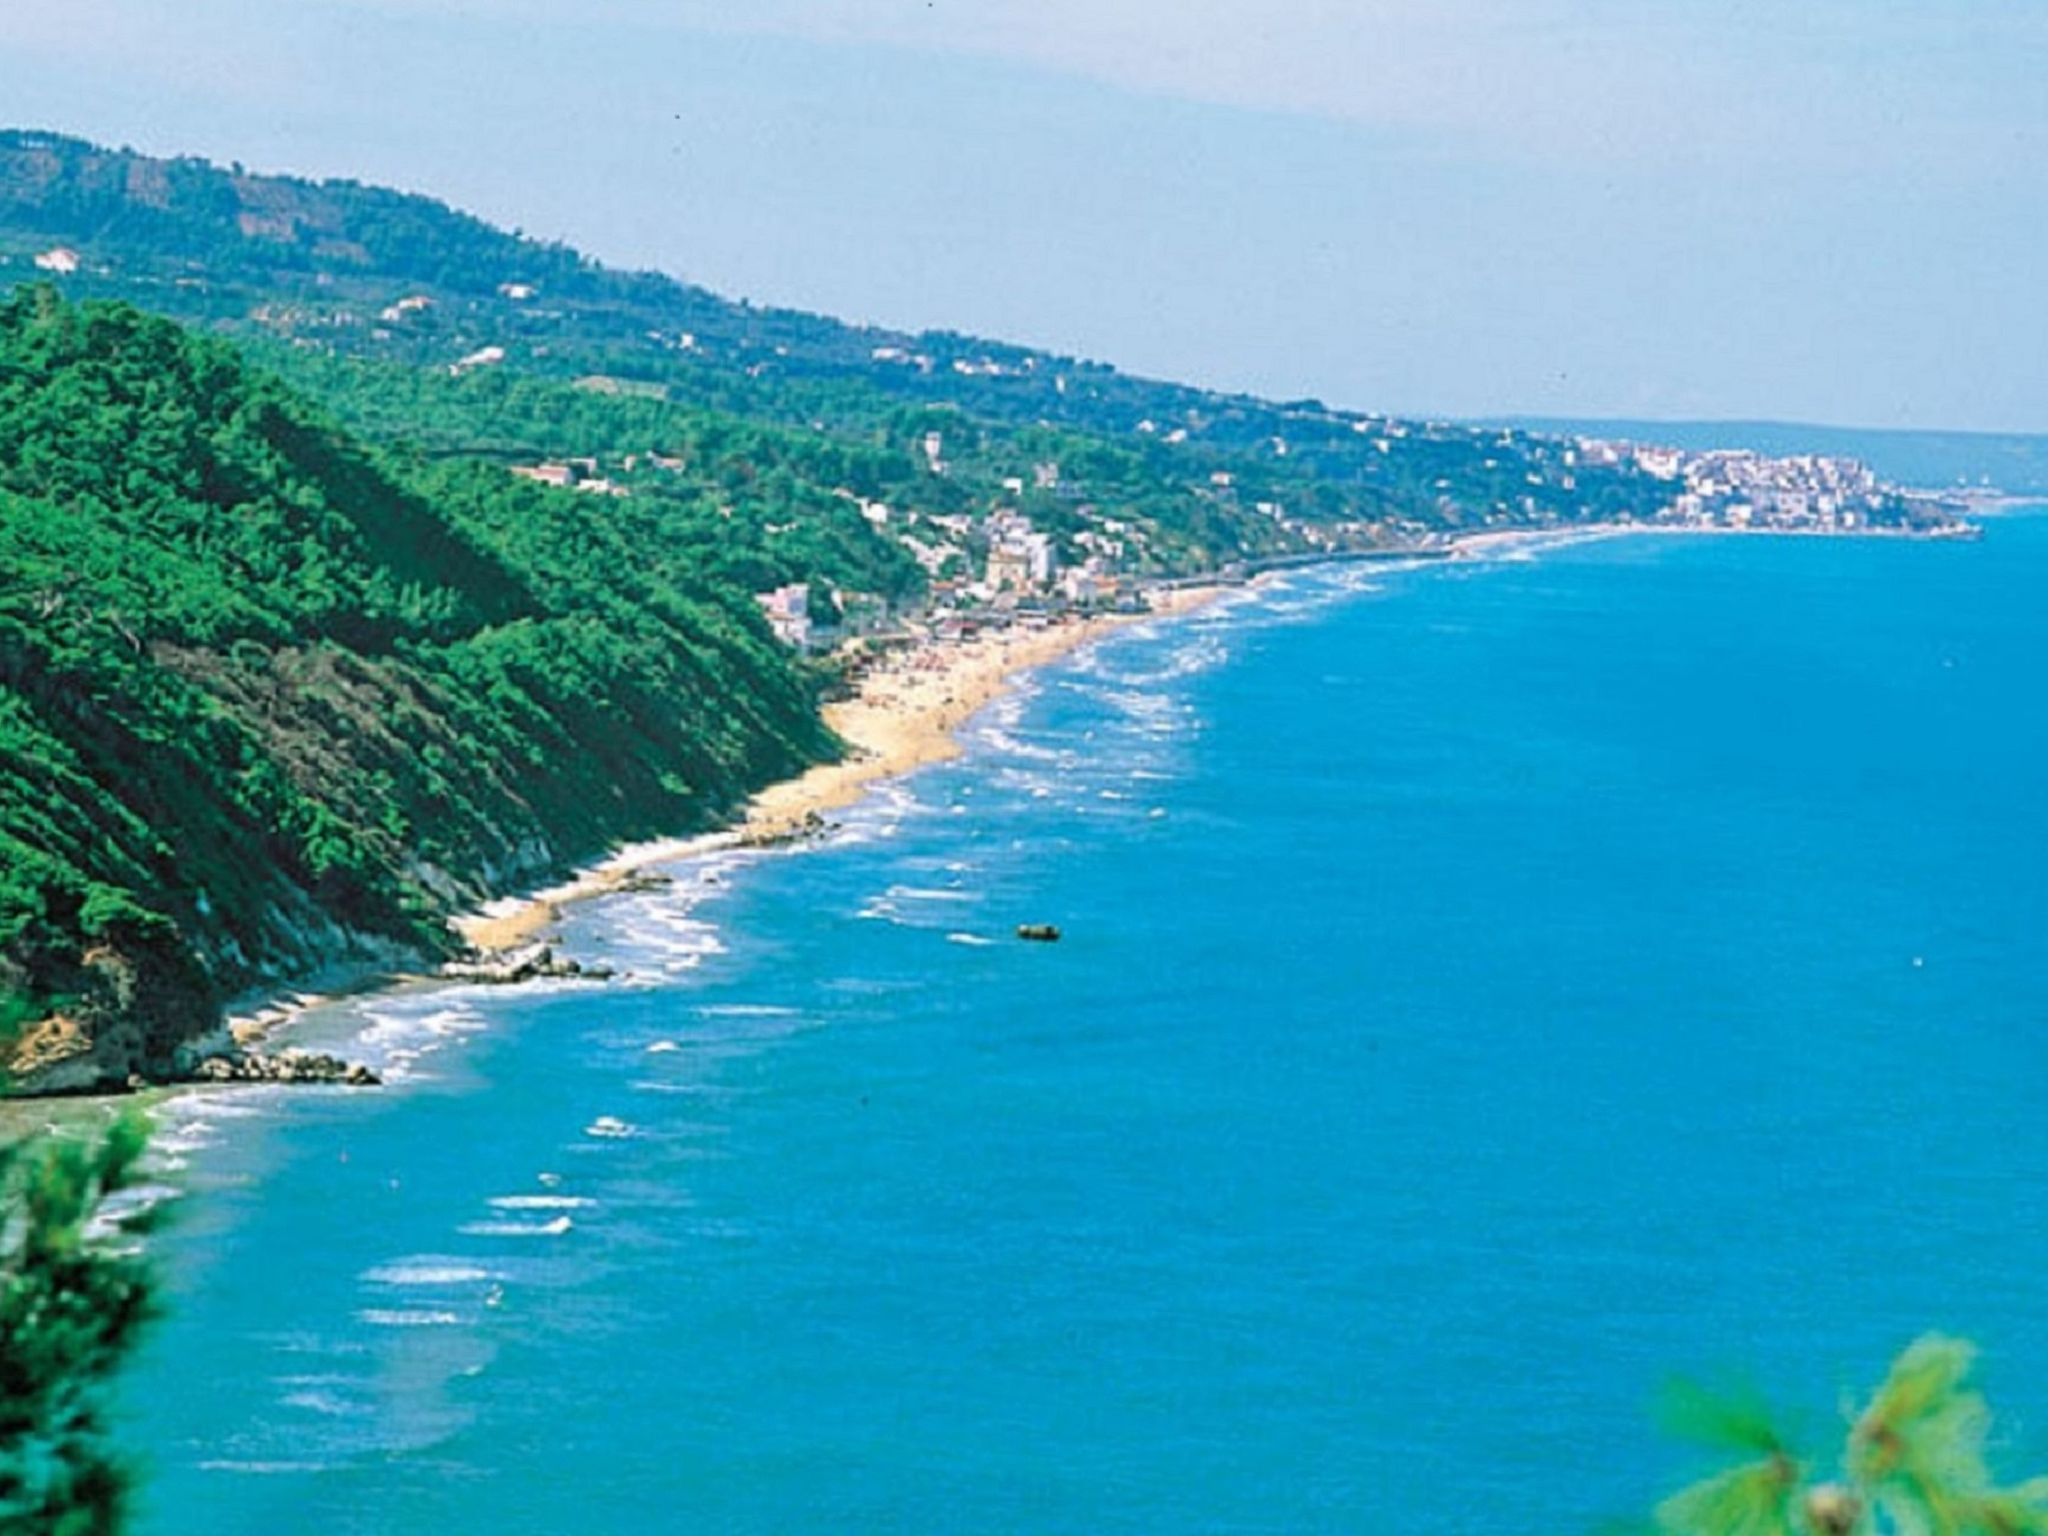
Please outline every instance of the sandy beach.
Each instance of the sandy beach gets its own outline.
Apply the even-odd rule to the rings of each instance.
[[[851,697],[825,706],[824,719],[847,746],[846,756],[758,792],[734,828],[702,835],[629,845],[553,888],[498,900],[452,923],[465,942],[486,955],[519,949],[543,938],[564,906],[615,892],[656,866],[734,845],[767,844],[803,835],[833,813],[852,805],[874,784],[959,754],[958,732],[968,719],[1003,693],[1018,674],[1046,664],[1125,625],[1191,612],[1231,589],[1220,584],[1153,590],[1150,612],[1065,619],[1042,627],[995,629],[958,641],[925,640],[891,653],[862,673]],[[1561,528],[1514,528],[1462,534],[1450,541],[1452,558],[1466,560],[1520,559],[1546,548],[1636,533],[1721,531],[1636,524],[1595,523]]]
[[[1063,620],[1040,627],[990,630],[959,641],[924,640],[887,655],[863,671],[850,697],[825,706],[824,720],[848,747],[844,757],[763,789],[750,801],[738,824],[729,830],[627,846],[556,887],[502,900],[453,920],[460,937],[482,953],[506,952],[539,941],[568,905],[618,891],[655,866],[734,845],[769,844],[805,834],[832,813],[854,804],[876,783],[955,756],[961,751],[957,733],[970,717],[1001,696],[1021,673],[1049,664],[1075,649],[1131,624],[1189,613],[1230,589],[1219,585],[1154,590],[1150,612]]]

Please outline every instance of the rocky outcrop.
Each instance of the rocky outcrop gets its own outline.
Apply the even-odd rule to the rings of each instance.
[[[513,985],[548,978],[598,980],[610,979],[614,972],[603,966],[586,967],[573,958],[559,957],[550,945],[542,943],[499,953],[484,953],[445,964],[440,974],[447,979],[487,985]]]
[[[172,1075],[171,1057],[181,1043],[203,1036],[216,1019],[208,989],[189,958],[167,947],[142,944],[127,948],[104,945],[88,950],[64,981],[69,1000],[61,1010],[24,1028],[1,1064],[10,1093],[56,1094],[122,1090],[133,1077],[162,1081]]]
[[[379,1086],[381,1079],[373,1069],[326,1053],[289,1051],[273,1054],[246,1051],[208,1056],[194,1063],[184,1080],[195,1082],[308,1084],[359,1087]]]
[[[786,846],[820,839],[836,829],[839,823],[829,822],[815,810],[807,810],[800,820],[785,825],[773,823],[743,830],[738,837],[739,846],[750,848],[769,848]]]
[[[10,1074],[18,1090],[45,1095],[135,1091],[169,1082],[319,1084],[359,1087],[378,1086],[379,1074],[365,1065],[320,1052],[288,1051],[271,1054],[233,1048],[219,1049],[213,1041],[204,1047],[182,1046],[170,1062],[153,1071],[119,1074],[99,1042],[74,1019],[59,1017],[43,1021],[23,1035],[10,1061]]]
[[[72,1016],[59,1014],[43,1019],[23,1031],[6,1061],[6,1080],[11,1091],[35,1094],[67,1094],[91,1092],[105,1080],[101,1062],[95,1054],[93,1036],[83,1022]]]

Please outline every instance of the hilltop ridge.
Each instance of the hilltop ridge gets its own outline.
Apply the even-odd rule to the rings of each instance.
[[[191,322],[352,355],[449,367],[498,347],[504,364],[560,377],[614,375],[746,414],[862,432],[894,404],[937,405],[992,424],[1064,426],[1161,449],[1202,478],[1219,470],[1256,476],[1273,494],[1332,504],[1309,514],[1374,520],[1395,528],[1537,518],[1562,519],[1651,505],[1651,489],[1626,477],[1573,476],[1557,439],[1445,423],[1399,422],[1304,401],[1276,402],[1132,377],[1104,364],[949,332],[902,333],[731,300],[662,274],[616,272],[564,246],[527,239],[425,197],[347,182],[260,175],[191,158],[167,160],[41,132],[0,132],[0,275],[33,273],[36,256],[62,246],[77,256],[66,291],[123,298]]]

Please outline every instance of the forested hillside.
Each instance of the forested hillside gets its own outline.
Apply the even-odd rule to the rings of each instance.
[[[21,1071],[55,1085],[167,1069],[175,1045],[210,1024],[222,997],[262,976],[295,974],[337,958],[442,948],[447,909],[614,840],[706,824],[755,786],[831,751],[801,665],[774,643],[746,592],[708,577],[685,552],[663,556],[659,507],[530,485],[480,463],[409,464],[364,446],[293,390],[247,368],[233,350],[122,306],[67,304],[48,289],[29,289],[0,307],[0,1017]]]
[[[1651,514],[1669,501],[1668,489],[1625,468],[1576,466],[1565,441],[1509,429],[1392,420],[1301,401],[1281,403],[1131,377],[1103,364],[948,332],[900,333],[732,301],[660,274],[614,272],[562,246],[522,239],[428,198],[347,182],[317,182],[103,148],[48,133],[0,132],[0,283],[34,277],[33,259],[56,247],[77,256],[77,270],[61,275],[69,293],[120,297],[187,321],[342,355],[447,368],[471,361],[568,380],[596,375],[692,404],[797,427],[871,438],[887,432],[903,407],[936,408],[989,428],[1058,429],[1107,448],[1141,453],[1156,483],[1193,487],[1227,474],[1246,508],[1262,500],[1308,522],[1357,525],[1347,538],[1394,537],[1426,529]]]

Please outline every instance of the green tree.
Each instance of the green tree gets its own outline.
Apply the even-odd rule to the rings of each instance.
[[[2003,1487],[1993,1479],[1984,1455],[1991,1416],[1984,1397],[1966,1383],[1976,1352],[1967,1341],[1930,1333],[1905,1349],[1862,1411],[1851,1420],[1837,1465],[1825,1472],[1795,1450],[1757,1403],[1688,1393],[1682,1402],[1680,1430],[1740,1459],[1735,1466],[1683,1489],[1658,1507],[1655,1526],[1667,1536],[2048,1536],[2048,1477]]]
[[[123,1117],[97,1145],[64,1139],[0,1145],[0,1530],[27,1536],[101,1536],[119,1530],[129,1478],[109,1439],[105,1418],[105,1386],[153,1310],[149,1266],[132,1246],[145,1212],[114,1213],[107,1202],[131,1183],[146,1137],[139,1117]]]

